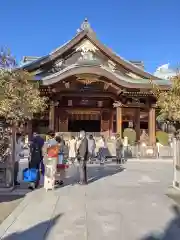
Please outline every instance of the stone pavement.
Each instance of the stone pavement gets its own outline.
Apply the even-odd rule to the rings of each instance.
[[[89,186],[81,186],[74,184],[78,176],[74,176],[77,170],[72,167],[69,171],[66,186],[46,193],[43,188],[33,192],[28,193],[26,197],[10,216],[0,225],[0,239],[11,240],[32,239],[61,240],[99,240],[103,239],[122,240],[146,240],[150,239],[169,240],[175,240],[180,239],[180,232],[177,226],[179,222],[180,217],[172,211],[172,207],[175,203],[169,198],[165,194],[168,188],[172,183],[172,163],[140,162],[131,162],[124,165],[124,169],[112,164],[103,166],[93,165],[88,167],[88,173],[90,181]],[[147,238],[157,233],[160,238]]]

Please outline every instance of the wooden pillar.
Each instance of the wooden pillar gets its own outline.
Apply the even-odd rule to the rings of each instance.
[[[110,112],[108,111],[102,111],[101,114],[101,132],[109,132],[110,120]]]
[[[59,112],[59,130],[57,131],[62,132],[68,132],[68,115],[66,110],[61,109]]]
[[[49,129],[53,131],[56,129],[54,128],[55,126],[54,127],[55,123],[55,108],[54,103],[55,102],[51,101],[49,111]]]
[[[138,107],[139,108],[135,108],[135,124],[136,138],[137,143],[140,139],[140,108]]]
[[[59,132],[59,117],[56,113],[55,116],[55,132]]]
[[[156,142],[156,120],[155,107],[151,106],[149,110],[149,122],[148,120],[149,124],[148,126],[149,136],[149,143],[150,145],[154,145]]]
[[[110,112],[110,116],[109,129],[109,135],[111,136],[113,132],[113,111]]]
[[[121,135],[119,136],[122,137],[122,108],[123,107],[119,106],[117,107],[116,108],[116,132]]]

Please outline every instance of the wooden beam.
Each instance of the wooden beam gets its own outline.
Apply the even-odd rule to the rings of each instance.
[[[116,131],[120,136],[121,138],[122,136],[122,107],[120,106],[116,108]]]
[[[114,102],[117,98],[118,97],[114,94],[106,92],[103,93],[103,92],[94,93],[88,92],[88,96],[87,96],[87,92],[61,92],[60,95],[60,97],[64,96],[71,97],[77,97],[84,96],[88,97],[89,98],[98,97],[98,98],[102,97],[106,97],[108,98],[108,97],[114,100]],[[54,100],[59,100],[59,95],[55,95],[54,98]]]
[[[154,145],[156,142],[156,119],[155,108],[151,106],[149,109],[149,123],[148,121],[149,125],[148,127],[149,135],[149,143],[150,145]]]
[[[136,138],[137,143],[140,139],[140,108],[136,108],[135,111],[135,124]]]

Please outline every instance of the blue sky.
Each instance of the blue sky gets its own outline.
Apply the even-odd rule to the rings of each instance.
[[[15,0],[0,0],[0,27],[1,31],[0,38],[0,46],[9,47],[19,61],[24,55],[37,56],[42,56],[47,54],[52,50],[69,40],[74,36],[84,18],[87,17],[98,38],[121,56],[130,60],[143,60],[147,71],[153,72],[157,66],[164,64],[169,62],[172,66],[179,66],[180,60],[180,18],[179,16],[180,4],[179,0],[92,0],[87,1],[79,0],[76,1],[72,0],[33,0],[29,1]]]

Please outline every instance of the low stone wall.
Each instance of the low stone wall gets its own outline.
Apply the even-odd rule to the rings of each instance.
[[[13,186],[13,169],[12,165],[10,165],[7,163],[0,163],[0,189],[3,188],[12,188]]]
[[[127,158],[172,158],[173,156],[173,148],[169,146],[163,146],[159,147],[159,151],[158,149],[155,145],[155,147],[147,146],[142,146],[136,145],[134,146],[128,146],[126,149],[124,146],[124,154],[125,154]],[[107,143],[106,156],[111,157],[115,157],[116,155],[116,145],[115,140],[108,140]],[[96,143],[96,153],[98,153],[99,149],[98,140]]]

